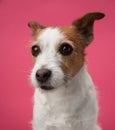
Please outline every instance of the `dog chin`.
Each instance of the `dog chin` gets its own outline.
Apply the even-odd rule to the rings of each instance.
[[[54,87],[53,86],[45,85],[41,85],[40,88],[47,91],[52,90],[54,90]]]
[[[42,90],[47,91],[51,91],[56,90],[62,86],[66,86],[66,83],[63,81],[59,81],[58,79],[58,82],[53,83],[55,82],[49,82],[41,84],[39,83],[34,79],[33,81],[32,79],[32,83],[35,88],[40,88]]]
[[[55,90],[59,88],[64,85],[64,82],[61,82],[59,81],[59,83],[52,83],[52,82],[47,82],[47,83],[40,84],[38,83],[38,87],[43,90],[46,90],[47,91]],[[59,83],[61,83],[59,84]]]

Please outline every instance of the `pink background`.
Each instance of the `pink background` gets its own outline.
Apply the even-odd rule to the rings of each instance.
[[[0,130],[31,130],[30,122],[32,118],[32,99],[34,90],[31,86],[29,79],[29,75],[31,71],[32,65],[33,67],[29,47],[29,41],[31,41],[31,32],[27,25],[28,21],[33,20],[37,21],[45,25],[69,25],[75,18],[79,17],[88,12],[95,11],[100,11],[105,13],[106,17],[99,21],[95,22],[95,39],[92,44],[88,47],[87,52],[87,59],[89,72],[90,72],[97,87],[99,97],[100,111],[99,120],[103,130],[115,130],[115,57],[115,1],[113,0],[52,0],[0,0]]]

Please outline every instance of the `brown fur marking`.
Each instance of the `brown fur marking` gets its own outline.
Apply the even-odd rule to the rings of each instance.
[[[70,79],[74,77],[83,65],[85,60],[84,56],[85,57],[84,51],[85,45],[81,36],[77,31],[75,27],[71,26],[69,27],[60,27],[61,32],[66,36],[67,40],[71,41],[73,45],[73,53],[69,56],[63,56],[63,58],[61,66],[65,74],[66,75],[68,76],[66,77]]]

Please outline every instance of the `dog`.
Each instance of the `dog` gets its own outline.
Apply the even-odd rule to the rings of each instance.
[[[94,87],[94,84],[87,70],[85,63],[85,48],[90,44],[93,39],[93,29],[94,21],[101,19],[106,15],[100,12],[99,12],[92,12],[86,14],[82,17],[76,20],[69,26],[47,27],[40,24],[32,21],[27,24],[32,30],[33,39],[31,47],[31,51],[34,63],[34,66],[31,73],[31,81],[35,89],[34,99],[33,118],[32,124],[33,126],[33,130],[101,130],[100,126],[99,126],[97,121],[98,111],[98,103],[96,95],[96,91]]]

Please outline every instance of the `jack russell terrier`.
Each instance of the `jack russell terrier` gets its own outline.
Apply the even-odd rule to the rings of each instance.
[[[33,37],[33,41],[31,47],[31,51],[33,58],[35,64],[31,74],[31,79],[32,83],[35,88],[34,100],[33,117],[33,130],[101,130],[97,123],[98,109],[98,104],[96,95],[96,91],[92,80],[85,66],[85,48],[90,44],[93,39],[93,29],[94,21],[101,19],[105,16],[103,13],[97,12],[93,12],[87,14],[80,18],[74,21],[71,26],[47,27],[44,26],[35,22],[29,22],[28,25],[32,30]]]

